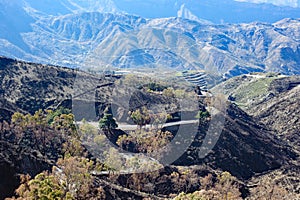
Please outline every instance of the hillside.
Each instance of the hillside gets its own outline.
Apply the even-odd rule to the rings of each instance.
[[[98,98],[94,96],[98,86],[104,86],[104,91],[105,91],[105,86],[108,86],[117,79],[114,77],[106,77],[103,75],[90,74],[79,70],[49,65],[45,65],[25,62],[3,57],[0,57],[0,67],[1,73],[0,79],[1,87],[0,91],[1,103],[1,111],[6,114],[0,116],[1,121],[4,119],[9,121],[11,115],[15,112],[28,113],[33,114],[40,109],[44,110],[51,109],[55,109],[61,106],[71,109],[75,106],[78,111],[74,111],[80,115],[81,109],[85,109],[92,103],[93,105]],[[104,92],[102,87],[101,89],[103,93],[100,106],[108,103],[105,102],[106,97],[109,93],[108,91]],[[89,116],[90,113],[82,116],[96,120],[96,111],[94,107],[93,113]]]
[[[270,88],[278,92],[279,93],[272,98],[259,104],[250,111],[254,116],[273,130],[279,135],[286,140],[292,144],[295,148],[299,149],[300,140],[299,129],[300,124],[298,116],[299,116],[299,93],[300,77],[290,77],[292,78],[280,79],[276,80],[271,83]]]
[[[285,141],[297,151],[299,156],[299,141],[300,143],[299,130],[299,92],[300,76],[293,76],[289,77],[276,74],[272,74],[258,74],[246,75],[235,77],[217,86],[213,90],[223,91],[229,98],[233,102],[252,116],[278,137]],[[256,184],[260,181],[263,181],[271,179],[278,181],[286,181],[291,187],[291,182],[299,183],[299,179],[295,178],[298,176],[300,168],[299,161],[291,165],[285,170],[276,170],[272,172],[253,180],[252,184]],[[295,186],[293,190],[299,191],[299,187]]]
[[[299,134],[299,126],[300,126],[298,118],[299,108],[299,94],[300,76],[293,76],[289,77],[276,74],[253,74],[251,75],[245,75],[233,78],[215,87],[213,90],[217,90],[221,91],[228,96],[230,100],[238,105],[248,113],[264,124],[285,140],[291,143],[294,147],[298,148],[300,139]]]
[[[288,79],[290,78],[283,75],[272,73],[266,74],[262,73],[253,73],[244,75],[234,77],[214,87],[211,91],[218,91],[226,95],[228,99],[235,103],[247,112],[251,112],[256,105],[267,100],[280,92],[280,89],[276,90],[275,86],[272,89],[271,85],[275,80],[280,79]]]
[[[169,109],[173,112],[178,112],[178,99],[174,99],[156,92],[141,89],[137,84],[138,90],[130,97],[129,108],[124,107],[126,103],[122,102],[122,95],[128,94],[130,88],[121,89],[122,85],[111,86],[121,80],[136,84],[136,79],[121,79],[114,77],[103,77],[69,69],[18,61],[5,58],[1,58],[1,100],[8,102],[1,105],[1,119],[8,119],[13,112],[18,111],[26,113],[32,113],[36,110],[54,108],[61,105],[71,108],[77,105],[74,114],[80,114],[88,117],[90,113],[85,106],[94,105],[94,117],[102,115],[103,107],[111,102],[118,106],[118,110],[122,108],[127,113],[126,109],[133,110],[142,106],[158,108],[157,104],[164,107],[169,106],[177,109]],[[214,170],[228,171],[242,181],[246,181],[256,175],[278,169],[286,169],[296,161],[297,156],[291,147],[268,130],[264,126],[260,125],[251,117],[234,105],[227,103],[227,112],[219,112],[211,117],[199,122],[195,139],[188,130],[193,130],[192,126],[182,125],[166,128],[172,133],[179,136],[170,148],[174,150],[164,155],[173,157],[172,152],[178,148],[182,148],[180,143],[189,145],[187,151],[172,165],[179,166],[185,166],[192,171],[191,165],[205,166],[211,169],[210,173],[215,173]],[[12,163],[18,163],[17,168],[13,168],[10,174],[30,172],[32,176],[50,166],[44,163],[43,167],[30,171],[31,167],[27,162],[14,160],[19,158],[10,155],[17,155],[20,151],[27,155],[28,148],[24,145],[20,146],[13,146],[12,150],[8,144],[11,140],[6,137],[11,132],[6,131],[2,142],[8,147],[7,151],[3,151],[1,156],[10,160],[4,159],[1,164],[9,171]],[[37,150],[37,156],[44,151],[48,152],[50,147],[46,145],[44,150],[34,145],[29,147]],[[46,154],[44,159],[50,159],[53,163],[57,152],[49,151],[53,153]],[[169,190],[157,190],[157,195],[170,195]],[[161,187],[168,188],[169,181],[163,181]],[[111,101],[114,96],[117,91],[119,101]],[[200,100],[199,107],[204,109],[205,101]],[[112,184],[110,192],[120,190]],[[32,163],[38,163],[39,159],[34,156]],[[206,152],[209,153],[203,159],[200,155]],[[113,112],[117,119],[120,112]],[[222,132],[215,130],[214,127],[221,128]],[[207,101],[214,101],[214,97],[210,97]],[[118,134],[123,131],[120,130],[112,134]],[[168,162],[162,158],[161,163]],[[21,130],[16,128],[10,131],[16,131]],[[214,109],[219,109],[213,103]],[[122,181],[118,180],[123,188]],[[196,191],[191,188],[187,191]],[[106,181],[100,183],[107,185]],[[179,193],[181,188],[175,191]],[[181,110],[182,114],[187,111]],[[90,148],[86,145],[88,152]],[[5,178],[10,179],[11,175]],[[189,117],[195,119],[193,115]],[[53,130],[50,126],[49,131]],[[95,104],[97,112],[95,112]]]

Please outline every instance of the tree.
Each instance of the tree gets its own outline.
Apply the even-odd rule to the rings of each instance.
[[[17,190],[16,189],[16,193],[19,197],[18,196],[17,200],[36,200],[40,199],[49,200],[60,200],[58,199],[67,200],[73,200],[73,199],[69,192],[65,194],[62,188],[56,178],[52,175],[46,172],[41,172],[43,173],[38,174],[34,179],[30,180],[30,176],[26,175],[21,176],[21,184]],[[16,198],[12,198],[12,200],[14,199]]]
[[[47,172],[43,172],[37,175],[34,179],[30,180],[30,176],[26,175],[22,175],[20,178],[21,180],[21,184],[17,190],[15,191],[18,196],[17,200],[66,200],[89,199],[90,189],[93,183],[93,179],[89,172],[92,168],[93,162],[85,158],[81,157],[68,157],[70,158],[59,159],[57,163],[57,167],[53,166],[52,173]],[[16,199],[15,197],[10,200]]]
[[[210,175],[207,176],[201,180],[202,188],[200,191],[197,191],[193,193],[188,194],[182,193],[178,195],[175,199],[176,200],[202,200],[206,199],[227,200],[238,200],[243,198],[241,198],[241,194],[239,191],[238,186],[236,183],[236,178],[232,176],[229,172],[223,172],[217,177],[217,181],[213,184],[212,176]]]
[[[54,122],[55,117],[59,116],[63,114],[70,114],[71,112],[72,111],[68,109],[63,107],[59,107],[58,109],[54,111],[52,110],[47,110],[46,113],[47,111],[47,116],[46,118],[48,123],[51,124],[52,124],[53,120]]]
[[[124,165],[122,158],[118,152],[115,148],[111,147],[108,152],[105,152],[105,159],[104,164],[110,168],[116,171],[118,171],[122,169]]]
[[[27,125],[26,121],[28,121],[24,119],[26,119],[26,116],[21,113],[17,112],[15,112],[12,116],[11,120],[12,124],[18,125],[23,128],[23,127]]]
[[[74,122],[75,120],[75,119],[74,115],[70,113],[71,114],[63,114],[56,116],[55,116],[54,120],[51,124],[51,125],[55,130],[59,131],[62,135],[67,136],[69,136],[79,138],[79,136]]]
[[[12,116],[12,120],[11,124],[12,128],[10,130],[14,137],[15,143],[22,145],[30,146],[33,148],[39,149],[41,153],[45,153],[45,150],[54,146],[60,142],[62,138],[55,130],[54,132],[52,127],[48,124],[46,118],[46,113],[41,110],[37,110],[34,115],[29,114],[25,115],[20,113],[16,113]]]
[[[236,178],[233,176],[228,172],[223,172],[218,176],[217,185],[216,183],[215,188],[221,195],[221,199],[228,200],[232,200],[241,199],[240,197],[241,193],[240,193],[238,188],[236,184]]]
[[[129,112],[130,117],[131,117],[135,124],[137,124],[140,128],[141,130],[142,126],[143,126],[150,123],[151,120],[150,115],[148,110],[144,105],[143,107],[132,112]]]
[[[87,121],[83,119],[81,122],[80,126],[79,124],[80,139],[86,141],[90,141],[95,140],[93,139],[97,136],[98,132],[97,128],[94,126],[88,123],[87,122]]]
[[[60,159],[56,162],[58,167],[54,167],[53,170],[54,175],[57,177],[60,182],[60,186],[61,186],[65,194],[69,193],[76,199],[85,199],[86,196],[88,196],[93,180],[92,175],[88,172],[92,169],[93,163],[93,162],[85,158],[81,157],[68,157],[70,158]]]
[[[175,96],[175,92],[173,88],[170,87],[163,90],[163,95],[170,98],[174,98]]]
[[[104,115],[99,121],[99,128],[102,128],[100,129],[111,131],[112,129],[116,129],[118,126],[114,118],[113,119],[112,111],[110,107],[106,107],[106,109],[104,111]]]
[[[155,82],[151,82],[149,83],[145,86],[149,89],[148,90],[152,91],[156,91],[160,92],[167,88],[168,87],[164,86],[161,84]]]
[[[207,199],[205,198],[200,194],[199,194],[200,192],[198,191],[196,192],[195,192],[191,194],[186,194],[183,192],[178,195],[175,199],[176,200],[203,200]]]
[[[200,181],[201,185],[201,188],[205,190],[206,190],[210,189],[213,185],[213,178],[212,174],[209,174],[203,178],[202,177]]]
[[[71,138],[61,145],[63,146],[62,151],[64,157],[80,156],[85,157],[87,153],[81,143],[81,141],[76,138]]]
[[[165,146],[170,142],[173,137],[172,133],[168,131],[164,131],[160,130],[156,131],[152,130],[146,131],[148,130],[135,130],[137,131],[133,131],[128,135],[123,135],[118,137],[117,143],[120,147],[128,151],[134,152],[145,153],[154,157],[159,158],[162,154],[162,153],[171,150]]]
[[[172,115],[169,114],[165,112],[160,113],[151,115],[152,120],[155,127],[157,131],[160,129],[162,129],[164,125],[167,121],[172,119]]]
[[[199,121],[203,121],[209,117],[210,117],[210,113],[209,112],[205,110],[205,111],[200,110],[199,112],[198,110],[197,116],[196,114],[195,118],[201,120]]]
[[[251,194],[249,198],[249,200],[261,199],[270,200],[294,199],[300,199],[300,194],[295,192],[293,187],[292,185],[287,178],[280,179],[278,175],[272,173],[262,177],[261,178],[256,186],[251,189]]]

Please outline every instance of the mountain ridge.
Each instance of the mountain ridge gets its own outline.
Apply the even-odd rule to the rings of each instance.
[[[274,71],[290,75],[300,73],[300,36],[299,32],[300,20],[288,18],[272,23],[258,22],[231,24],[212,24],[197,17],[186,2],[181,8],[180,16],[197,20],[195,21],[177,17],[150,19],[121,13],[117,14],[94,12],[86,12],[92,0],[86,4],[82,2],[82,7],[77,7],[62,14],[52,15],[48,13],[41,14],[37,11],[27,6],[25,10],[14,2],[7,4],[1,12],[0,17],[4,22],[0,27],[0,43],[2,47],[0,52],[3,56],[41,63],[72,67],[112,69],[117,68],[162,68],[180,70],[204,70],[227,78],[245,73]],[[15,10],[18,14],[14,15]]]
[[[151,68],[162,67],[179,70],[205,70],[229,77],[252,72],[273,71],[288,74],[300,74],[299,64],[300,46],[300,36],[298,32],[300,25],[300,19],[284,19],[273,24],[261,23],[214,25],[180,18],[146,19],[137,16],[118,14],[105,14],[97,12],[81,13],[41,19],[30,25],[32,30],[28,32],[19,32],[21,40],[18,46],[6,39],[0,40],[3,47],[0,52],[4,56],[31,61],[72,67],[133,68],[142,67]]]

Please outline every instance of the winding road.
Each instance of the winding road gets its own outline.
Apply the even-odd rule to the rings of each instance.
[[[199,120],[187,120],[185,121],[171,122],[163,124],[164,125],[160,124],[159,123],[158,127],[163,127],[161,128],[173,126],[180,125],[194,124],[199,123]],[[139,127],[136,125],[122,123],[118,123],[118,129],[120,129],[124,131],[132,131],[137,129]],[[92,122],[86,122],[89,124],[95,127],[99,128],[98,125],[99,123],[94,121]],[[151,124],[150,125],[146,125],[142,127],[144,128],[151,128],[155,126]],[[82,124],[82,122],[76,122],[76,124]]]

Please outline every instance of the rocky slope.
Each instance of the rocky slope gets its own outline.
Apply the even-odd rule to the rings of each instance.
[[[183,160],[179,159],[178,163],[185,164],[198,164],[205,163],[213,168],[219,168],[228,171],[235,176],[244,180],[248,179],[256,174],[274,170],[284,166],[283,168],[289,166],[289,164],[285,165],[284,162],[289,162],[296,159],[297,155],[291,151],[291,147],[286,148],[288,143],[284,142],[271,132],[261,125],[257,125],[256,121],[241,110],[237,106],[229,105],[226,114],[224,127],[215,146],[209,154],[203,159],[199,158],[197,152],[201,151],[202,146],[208,145],[203,142],[203,133],[201,132],[197,135],[195,140],[185,156],[183,156]],[[214,136],[209,136],[212,141],[214,140]]]
[[[42,172],[44,170],[49,170],[54,163],[54,160],[52,160],[48,157],[41,154],[38,150],[34,150],[29,147],[25,147],[19,144],[17,145],[7,141],[6,135],[5,137],[5,131],[10,132],[5,125],[1,124],[0,131],[1,136],[0,145],[0,151],[1,149],[0,158],[0,166],[1,170],[0,175],[1,175],[0,186],[0,199],[14,195],[14,191],[18,186],[20,182],[19,175],[22,174],[28,174],[33,177],[37,174]]]
[[[299,148],[300,140],[299,129],[300,125],[299,120],[299,94],[300,76],[295,76],[287,77],[274,74],[254,74],[252,75],[235,77],[223,83],[214,89],[219,89],[223,88],[223,92],[229,96],[232,102],[234,102],[251,115],[258,121],[263,124],[274,134],[282,140],[287,142],[299,155]],[[284,182],[289,189],[299,192],[299,185],[300,181],[298,177],[300,171],[299,158],[298,161],[292,163],[284,169],[281,169],[270,172],[260,177],[256,177],[253,179],[251,184],[256,184],[261,181],[268,180],[274,180],[274,182]]]

